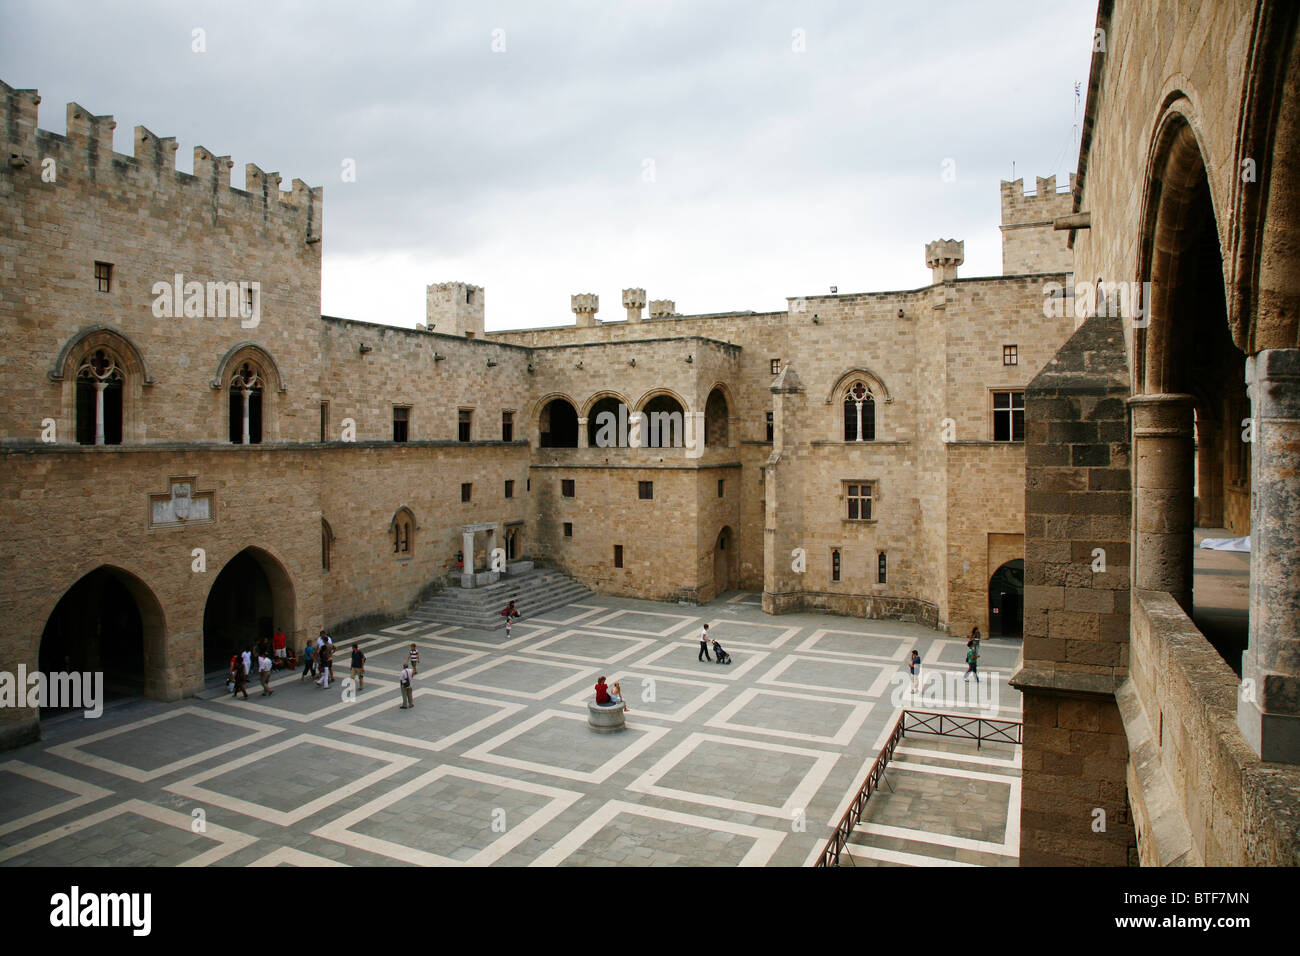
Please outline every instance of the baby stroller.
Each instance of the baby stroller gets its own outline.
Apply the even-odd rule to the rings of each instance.
[[[712,646],[717,663],[722,664],[730,665],[732,662],[730,655],[726,652],[716,640],[714,640]]]

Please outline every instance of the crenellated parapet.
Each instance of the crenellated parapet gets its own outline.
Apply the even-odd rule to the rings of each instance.
[[[0,80],[0,135],[13,177],[32,176],[35,182],[51,185],[82,183],[120,190],[127,188],[171,199],[197,187],[214,216],[250,214],[301,230],[304,242],[313,243],[321,239],[323,190],[295,179],[290,190],[281,190],[279,173],[265,173],[252,163],[246,166],[245,189],[231,187],[232,160],[201,146],[194,147],[193,174],[176,170],[177,139],[161,136],[140,125],[134,128],[134,156],[115,152],[112,144],[116,123],[113,115],[97,115],[76,102],[67,104],[65,134],[60,134],[38,128],[39,93],[35,90],[16,89]]]
[[[1037,177],[1035,192],[1025,194],[1023,179],[1001,182],[1001,231],[1003,235],[1003,274],[1024,274],[1069,271],[1073,264],[1073,256],[1067,245],[1068,233],[1055,231],[1053,225],[1057,218],[1069,215],[1073,210],[1073,191],[1075,187],[1075,176],[1071,173],[1069,190],[1058,191],[1056,176]]]

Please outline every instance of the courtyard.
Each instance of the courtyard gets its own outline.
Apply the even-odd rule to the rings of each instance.
[[[1007,686],[1020,641],[986,640],[982,646],[983,698],[961,680],[966,642],[914,624],[804,613],[764,616],[755,592],[730,592],[700,608],[597,595],[516,625],[511,635],[412,620],[339,642],[337,681],[327,690],[278,672],[267,698],[253,682],[249,699],[233,699],[218,686],[197,697],[167,704],[138,698],[114,702],[94,721],[72,713],[43,722],[43,741],[10,752],[0,764],[0,866],[480,865],[806,866],[818,855],[903,708],[1020,719],[1020,694]],[[856,832],[844,865],[1014,865],[1019,852],[1020,748],[908,735]],[[630,713],[623,733],[597,735],[586,727],[586,703],[599,674],[621,682]],[[412,642],[421,652],[412,710],[399,709],[398,674]],[[730,666],[698,661],[698,634],[703,623],[734,659]],[[929,686],[944,698],[910,696],[905,661],[916,648]],[[348,646],[355,640],[368,657],[362,690],[345,683]]]

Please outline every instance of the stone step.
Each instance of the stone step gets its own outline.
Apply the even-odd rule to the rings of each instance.
[[[449,587],[421,604],[411,615],[416,620],[492,631],[504,627],[504,619],[500,612],[510,600],[514,600],[522,618],[527,619],[567,605],[591,594],[590,590],[560,572],[548,569],[533,569],[510,577],[483,588],[465,589]]]

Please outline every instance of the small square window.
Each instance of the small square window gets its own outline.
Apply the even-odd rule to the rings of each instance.
[[[513,498],[514,484],[514,480],[506,480],[504,484],[505,485],[504,492],[504,496],[507,500]]]
[[[513,441],[513,413],[508,411],[502,412],[502,441],[507,442]]]
[[[779,358],[770,358],[770,373],[773,375],[779,375],[781,366]]]
[[[624,564],[623,545],[614,545],[614,568],[623,568]]]
[[[458,440],[462,442],[471,442],[472,410],[466,409],[462,409],[458,411]]]
[[[718,479],[717,484],[717,496],[720,498],[725,496],[725,479]]]
[[[846,483],[847,516],[849,520],[870,520],[872,516],[872,507],[873,487],[871,483]]]
[[[1014,344],[1002,346],[1003,360],[1003,366],[1014,366],[1018,365],[1018,346]]]
[[[410,408],[406,406],[393,406],[393,442],[407,442],[409,437],[409,418]]]
[[[573,525],[570,521],[563,523],[563,536],[569,538],[573,537]]]
[[[575,481],[572,479],[562,479],[561,483],[562,487],[562,497],[571,498],[575,497]]]
[[[96,261],[94,264],[94,273],[97,291],[106,293],[111,291],[112,276],[113,265],[110,263]]]
[[[471,502],[472,498],[472,483],[461,483],[461,502]]]
[[[638,496],[640,500],[653,500],[653,481],[638,481]]]
[[[774,441],[774,413],[768,410],[765,417],[765,439],[768,443]]]

